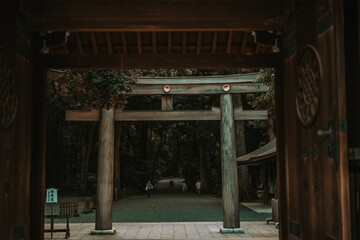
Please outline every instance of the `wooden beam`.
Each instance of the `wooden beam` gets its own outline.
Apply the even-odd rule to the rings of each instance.
[[[227,44],[226,53],[230,53],[232,44],[233,32],[234,31],[229,31]]]
[[[141,32],[138,31],[136,34],[137,34],[137,42],[138,50],[138,54],[142,54],[142,47],[141,36]]]
[[[193,84],[188,84],[180,85],[182,84],[169,85],[171,89],[169,93],[164,92],[164,84],[158,85],[137,85],[131,94],[132,95],[196,95],[203,94],[201,95],[216,94],[221,94],[225,93],[223,89],[224,84],[220,83],[221,84],[207,84],[203,85]],[[233,93],[231,94],[240,93],[244,93],[265,92],[269,90],[267,86],[256,83],[232,83],[228,85],[230,85],[230,90],[226,93]]]
[[[156,47],[158,52],[162,53],[163,54],[167,54],[168,52],[168,44],[164,45],[163,43],[163,45],[159,45]],[[183,44],[174,44],[174,41],[172,41],[172,51],[173,53],[175,49],[176,51],[177,52],[182,52],[183,54]],[[143,53],[146,49],[148,53],[152,52],[153,54],[153,45],[152,43],[148,44],[144,44],[142,40],[142,47]],[[201,48],[202,52],[204,50],[210,50],[205,52],[212,52],[212,43],[210,44],[206,44],[202,43]],[[220,51],[225,53],[227,45],[221,44],[223,45],[217,45],[216,47],[216,51]],[[192,50],[196,51],[197,49],[197,43],[193,44],[188,44],[186,49],[188,50]],[[127,48],[133,50],[130,52],[137,52],[137,43],[134,44],[136,45],[128,45]],[[234,45],[233,44],[231,48],[232,52],[236,52],[237,50],[241,51],[241,46]],[[114,49],[121,49],[121,47],[119,46],[113,46]],[[105,54],[108,52],[104,51],[103,51],[98,54]],[[77,44],[68,44],[69,46],[73,47]],[[51,50],[57,47],[53,47],[49,49]],[[266,53],[270,53],[272,52],[268,52]],[[270,49],[272,48],[267,48]]]
[[[123,51],[124,54],[127,54],[127,44],[125,32],[121,32],[122,43]]]
[[[170,30],[168,33],[168,53],[171,54],[172,52],[172,33]]]
[[[152,44],[153,54],[156,54],[157,52],[157,43],[156,32],[154,31],[152,31]]]
[[[161,110],[173,110],[173,96],[162,96],[161,99]]]
[[[242,55],[244,54],[207,54],[203,53],[194,55],[190,54],[177,54],[142,54],[141,55],[135,54],[87,54],[57,55],[53,54],[43,55],[39,55],[39,60],[43,61],[46,67],[48,68],[91,69],[108,68],[129,69],[151,69],[192,68],[192,69],[201,68],[205,69],[238,68],[276,67],[277,63],[276,54]],[[126,46],[123,51],[126,52]]]
[[[108,50],[109,54],[113,54],[112,44],[111,39],[111,34],[110,32],[106,32],[106,38]]]
[[[247,43],[248,36],[248,32],[245,31],[243,37],[241,50],[241,54],[245,54]]]
[[[115,109],[114,112],[114,121],[189,121],[212,120],[220,120],[220,109],[206,110],[173,111],[155,110],[135,110],[123,111]],[[99,121],[100,117],[100,110],[82,111],[66,110],[66,121]],[[268,119],[267,111],[251,110],[245,111],[241,109],[234,109],[234,120],[264,120]]]
[[[65,54],[68,55],[69,53],[69,52],[67,44],[63,44],[62,46]]]
[[[255,53],[256,54],[258,54],[260,50],[261,46],[258,44],[256,44]]]
[[[200,54],[201,52],[202,38],[202,32],[200,31],[198,32],[197,45],[197,51],[196,49],[197,54]]]
[[[83,54],[84,53],[81,40],[80,35],[81,34],[77,32],[75,35],[76,35],[76,39],[78,48],[80,54]]]
[[[182,53],[185,54],[186,54],[187,50],[187,33],[185,30],[183,33],[182,49]]]
[[[98,48],[96,39],[95,34],[94,32],[90,32],[91,39],[93,51],[94,54],[98,54]]]
[[[208,84],[242,83],[250,83],[260,76],[258,73],[247,73],[245,74],[236,74],[226,75],[204,76],[198,76],[176,77],[145,77],[139,76],[137,84],[140,85],[182,85],[191,84],[189,85],[197,84],[201,85]]]
[[[35,31],[75,31],[97,30],[108,31],[129,31],[133,30],[138,31],[142,30],[147,31],[160,31],[205,30],[242,30],[246,29],[251,30],[281,30],[283,26],[283,22],[277,19],[288,16],[293,11],[292,1],[282,0],[254,0],[250,1],[240,0],[228,0],[230,1],[217,0],[209,2],[199,1],[170,1],[152,0],[151,2],[144,0],[125,0],[121,1],[111,0],[81,0],[64,2],[59,0],[49,0],[45,1],[32,1],[31,11],[30,13],[33,19],[32,29]]]
[[[212,49],[212,54],[215,54],[216,52],[217,40],[218,32],[216,31],[215,30],[213,34]]]

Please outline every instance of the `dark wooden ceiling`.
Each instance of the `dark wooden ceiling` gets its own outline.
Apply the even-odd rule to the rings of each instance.
[[[33,21],[32,28],[37,31],[105,31],[177,31],[200,30],[204,31],[219,30],[277,30],[282,29],[283,19],[291,14],[293,10],[293,0],[75,0],[23,0],[25,9],[33,16]]]
[[[50,48],[42,57],[44,62],[48,67],[101,68],[109,67],[132,68],[221,68],[275,66],[276,62],[276,55],[273,51],[272,44],[261,44],[253,38],[252,31],[265,32],[279,30],[283,28],[285,18],[291,13],[293,6],[292,1],[284,0],[136,0],[79,0],[75,1],[55,0],[24,0],[24,7],[32,17],[32,30],[45,33],[46,37],[39,37],[39,49],[43,44],[42,40],[46,38],[46,45]],[[62,39],[65,32],[71,33],[65,42],[52,44],[51,40],[52,36],[58,34]]]
[[[132,31],[114,31],[108,32],[100,31],[92,32],[70,32],[65,43],[64,38],[65,32],[60,32],[46,33],[45,38],[39,38],[39,46],[42,47],[45,39],[45,45],[50,49],[41,55],[47,67],[60,68],[144,68],[148,69],[155,68],[229,68],[252,67],[275,67],[277,56],[273,51],[273,46],[256,42],[252,32],[242,31]],[[271,34],[275,38],[275,32]],[[60,40],[60,44],[56,42]]]
[[[62,43],[54,46],[50,46],[50,54],[202,54],[206,53],[213,54],[221,53],[228,54],[240,54],[249,55],[269,53],[273,53],[273,47],[262,44],[256,43],[251,32],[241,31],[185,31],[181,32],[177,31],[173,32],[142,32],[138,31],[136,32],[71,32],[66,43]]]

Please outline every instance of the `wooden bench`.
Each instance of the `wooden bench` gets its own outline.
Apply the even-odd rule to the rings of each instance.
[[[69,218],[76,216],[79,216],[78,209],[79,202],[77,201],[66,201],[68,202],[63,202],[59,203],[59,214],[45,215],[45,218],[51,218],[50,229],[45,229],[44,232],[50,232],[51,234],[51,240],[53,237],[53,232],[64,232],[66,233],[65,238],[66,238],[70,237]],[[54,229],[54,219],[66,219],[66,228],[64,229]]]

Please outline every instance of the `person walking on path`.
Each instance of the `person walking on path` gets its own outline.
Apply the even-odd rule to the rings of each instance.
[[[150,180],[149,180],[147,184],[146,185],[145,189],[147,193],[148,197],[149,199],[150,197],[150,192],[153,188],[153,186]]]
[[[183,180],[182,187],[183,192],[185,192],[187,189],[186,182],[184,181]]]
[[[200,195],[201,187],[201,182],[198,180],[195,185],[196,187],[196,191],[198,194],[199,195]]]

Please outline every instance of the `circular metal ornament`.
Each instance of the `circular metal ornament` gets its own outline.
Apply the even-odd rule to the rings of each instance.
[[[223,91],[226,92],[230,91],[231,88],[229,84],[224,84],[223,87]]]
[[[165,93],[169,93],[171,91],[171,87],[169,85],[165,85],[163,89],[163,90]]]
[[[18,103],[18,98],[15,79],[14,74],[14,67],[9,55],[2,50],[0,50],[0,128],[6,128],[10,126],[13,122],[15,118],[17,113]]]
[[[302,125],[307,128],[311,127],[315,121],[319,111],[320,103],[320,82],[322,81],[323,77],[321,64],[319,56],[314,47],[308,45],[304,50],[300,58],[298,65],[298,70],[296,91],[295,95],[296,109],[298,118]]]

